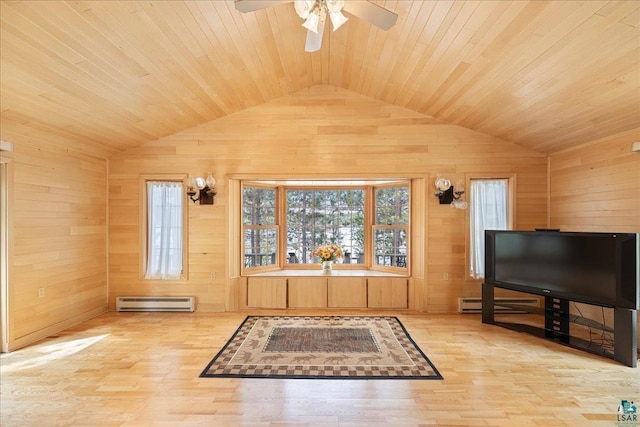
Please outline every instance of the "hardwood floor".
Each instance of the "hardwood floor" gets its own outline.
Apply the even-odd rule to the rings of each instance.
[[[288,426],[459,426],[464,425],[503,426],[616,426],[617,408],[622,399],[640,402],[640,370],[626,367],[610,360],[495,326],[481,324],[479,315],[428,315],[405,312],[322,311],[280,310],[225,313],[108,313],[26,348],[0,357],[1,380],[0,423],[4,426]],[[398,315],[412,337],[444,376],[444,380],[291,380],[198,378],[200,373],[248,314],[284,314],[373,314]]]

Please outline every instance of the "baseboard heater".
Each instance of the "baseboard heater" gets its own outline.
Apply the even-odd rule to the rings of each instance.
[[[526,313],[535,312],[540,306],[539,300],[535,298],[520,298],[496,297],[494,300],[494,309],[495,313]],[[479,297],[475,298],[469,297],[458,298],[458,311],[461,313],[481,313],[482,309],[482,299]]]
[[[183,312],[193,312],[195,308],[195,299],[193,296],[185,297],[140,297],[130,296],[128,297],[117,297],[116,306],[117,311],[122,312],[160,311]]]

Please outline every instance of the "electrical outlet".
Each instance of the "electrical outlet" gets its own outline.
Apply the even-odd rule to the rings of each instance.
[[[215,280],[216,276],[216,273],[215,272],[211,272],[210,274],[210,278],[211,280]]]
[[[43,297],[45,296],[45,289],[41,287],[41,288],[38,289],[38,297],[42,298]]]
[[[449,280],[449,276],[448,272],[446,273],[444,273],[443,280],[447,281]]]

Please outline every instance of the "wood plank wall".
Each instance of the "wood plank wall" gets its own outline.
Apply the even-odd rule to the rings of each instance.
[[[577,148],[550,155],[550,225],[564,231],[627,232],[640,232],[640,154],[630,152],[632,142],[640,140],[640,129],[634,129],[611,137],[594,141]]]
[[[114,308],[115,297],[122,295],[196,295],[199,310],[218,311],[229,309],[225,303],[229,284],[227,259],[229,222],[227,176],[231,174],[258,174],[267,178],[272,175],[337,177],[399,174],[426,177],[431,184],[440,173],[455,182],[469,173],[517,173],[517,227],[527,229],[547,225],[547,156],[458,126],[444,124],[430,117],[330,86],[314,86],[301,92],[193,128],[110,157],[109,194],[110,222],[110,308]],[[179,173],[199,175],[212,171],[217,181],[218,195],[214,206],[189,205],[189,279],[179,283],[150,282],[142,280],[139,266],[140,230],[138,181],[140,174]],[[465,250],[465,212],[437,204],[430,183],[421,197],[426,198],[427,250],[424,257],[426,276],[418,281],[426,286],[427,305],[422,309],[433,312],[452,312],[457,310],[457,298],[466,294],[479,295],[479,284],[464,280]],[[449,281],[443,281],[443,272],[449,272]],[[216,278],[211,281],[210,272],[216,272]]]
[[[115,156],[110,160],[109,191],[109,236],[111,261],[107,270],[107,204],[105,194],[108,167],[103,153],[77,152],[58,142],[64,136],[39,132],[16,132],[2,128],[2,138],[14,142],[14,154],[2,153],[5,160],[9,157],[13,182],[9,207],[13,225],[10,265],[11,282],[9,339],[12,350],[105,310],[108,272],[110,276],[110,300],[112,310],[117,295],[197,295],[200,310],[219,311],[227,309],[228,292],[227,237],[228,226],[226,176],[233,173],[351,175],[407,173],[434,179],[439,172],[455,182],[470,173],[517,173],[516,228],[525,229],[548,225],[566,230],[621,231],[640,232],[640,155],[629,153],[630,143],[640,137],[637,129],[550,156],[551,211],[547,225],[546,156],[460,127],[443,124],[432,118],[328,86],[317,86],[294,95],[214,121]],[[138,257],[139,253],[138,176],[144,173],[181,173],[202,174],[210,170],[216,174],[219,194],[215,206],[189,205],[189,280],[179,284],[150,283],[139,278]],[[458,296],[479,296],[478,284],[464,279],[464,213],[437,204],[430,187],[426,190],[427,240],[425,291],[428,312],[455,312]],[[38,298],[38,288],[45,288],[45,297]],[[210,270],[219,273],[214,281],[209,278]],[[449,272],[449,281],[443,281],[443,272]]]
[[[640,154],[630,152],[632,142],[640,140],[640,129],[634,129],[609,137],[589,142],[579,147],[550,155],[550,226],[565,231],[625,232],[640,233]],[[597,321],[602,321],[603,311],[599,308],[579,304],[581,314]],[[603,314],[608,325],[613,325],[612,310],[606,309]],[[640,326],[637,332],[640,340]]]
[[[65,147],[51,144],[51,140],[60,138],[37,130],[3,129],[2,137],[14,143],[14,153],[2,153],[11,168],[8,208],[11,223],[9,238],[9,319],[8,332],[9,350],[16,349],[92,317],[107,311],[107,160],[87,153],[73,151]],[[45,295],[40,296],[40,288]]]

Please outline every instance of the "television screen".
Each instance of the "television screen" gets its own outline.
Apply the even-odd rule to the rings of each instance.
[[[553,232],[487,231],[487,283],[506,284],[513,289],[612,307],[638,308],[638,236],[632,233],[571,233]]]

